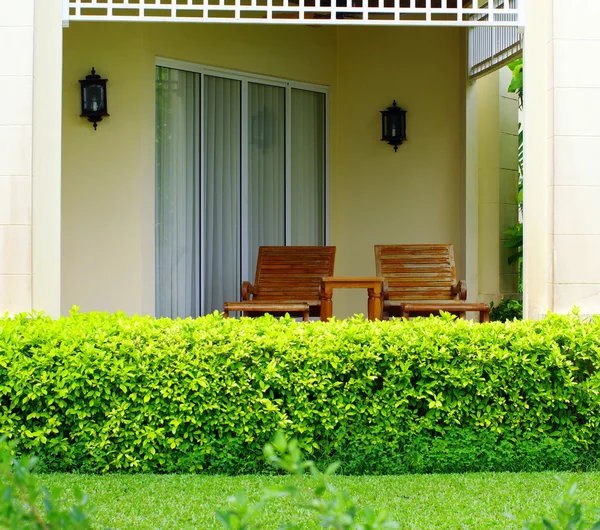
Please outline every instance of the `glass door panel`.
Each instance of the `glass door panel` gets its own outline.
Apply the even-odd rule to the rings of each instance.
[[[248,209],[247,245],[248,253],[248,279],[253,282],[259,245],[285,245],[285,88],[254,83],[248,83]]]
[[[238,300],[241,283],[241,122],[241,81],[213,76],[204,76],[204,168],[203,227],[203,315],[215,311],[222,311],[224,302]]]
[[[156,67],[156,140],[155,173],[156,184],[155,257],[155,308],[157,317],[174,317],[200,316],[200,221],[198,200],[200,192],[199,144],[200,140],[199,111],[200,78],[199,74],[163,67]]]
[[[326,172],[325,119],[325,94],[299,89],[291,89],[291,139],[290,210],[291,236],[290,245],[325,245],[325,176]]]

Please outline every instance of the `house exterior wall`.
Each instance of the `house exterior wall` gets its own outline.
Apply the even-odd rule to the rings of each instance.
[[[342,112],[352,112],[354,102],[349,96],[343,109],[335,91],[342,88],[340,78],[364,85],[364,71],[345,76],[336,30],[332,27],[325,38],[305,39],[312,53],[305,53],[298,35],[274,25],[278,40],[261,28],[242,29],[236,26],[130,25],[77,25],[64,32],[69,44],[65,53],[65,124],[62,137],[69,141],[63,177],[65,205],[60,222],[55,214],[60,208],[60,166],[57,104],[51,104],[61,81],[47,74],[60,71],[60,33],[56,29],[61,0],[0,0],[0,310],[12,312],[37,308],[55,314],[53,307],[63,297],[63,312],[76,302],[84,308],[153,312],[153,218],[152,115],[152,77],[154,56],[176,52],[173,57],[327,84],[332,87],[332,242],[340,245],[353,238],[362,249],[355,268],[357,275],[367,268],[366,239],[374,239],[374,228],[363,228],[353,237],[342,231],[346,220],[356,229],[355,218],[374,194],[362,189],[364,200],[351,198],[343,190],[346,183],[355,188],[354,168],[342,164],[343,155],[355,158],[341,140]],[[599,231],[597,220],[598,167],[600,86],[593,66],[600,38],[600,4],[595,0],[529,0],[524,6],[527,23],[525,35],[525,245],[525,315],[533,319],[544,315],[547,310],[567,311],[577,303],[586,314],[600,312]],[[436,42],[419,49],[409,43],[405,61],[396,39],[374,37],[371,58],[360,62],[368,72],[381,54],[391,57],[384,69],[372,74],[384,85],[390,78],[401,79],[403,88],[419,86],[420,80],[409,74],[430,49],[451,61],[456,49],[451,32],[434,35]],[[111,110],[119,109],[121,120],[107,120],[101,127],[114,135],[95,136],[78,114],[77,80],[107,59],[105,73],[121,91],[112,93]],[[415,235],[430,218],[442,235],[457,231],[447,215],[420,211],[417,222],[403,218],[397,225],[413,227]],[[469,228],[464,226],[464,183],[459,178],[458,206],[463,227],[457,229],[459,240]],[[456,104],[452,89],[446,99],[447,80],[439,74],[435,96]],[[402,186],[391,184],[390,196],[413,191],[414,181],[407,179]],[[354,265],[347,252],[338,264],[344,273]],[[272,47],[286,50],[286,60],[273,62]],[[384,161],[368,168],[366,180],[386,167]],[[62,258],[67,261],[62,269],[63,290],[55,272]],[[158,29],[166,35],[155,40],[147,36]],[[465,127],[461,122],[454,129],[462,139]],[[457,244],[459,258],[466,252],[463,242]],[[294,76],[298,63],[308,68]],[[401,175],[402,168],[395,166],[390,175]],[[403,206],[408,215],[416,201]],[[423,156],[433,158],[430,150],[420,149]],[[226,46],[214,47],[215,40],[222,39]],[[56,253],[64,236],[61,256]],[[413,103],[401,101],[410,111]]]
[[[458,272],[462,279],[465,273],[463,221],[464,213],[464,110],[466,65],[462,52],[463,30],[456,28],[344,28],[338,30],[338,64],[336,113],[337,122],[336,170],[332,184],[333,202],[332,232],[333,242],[337,245],[336,274],[353,276],[374,275],[374,244],[413,243],[454,243]],[[392,147],[381,141],[381,111],[394,101],[407,110],[407,140],[395,153]],[[335,293],[336,315],[342,316],[365,311],[365,293],[353,290],[341,290]]]
[[[195,24],[75,23],[64,32],[63,193],[63,275],[62,307],[65,314],[75,304],[86,310],[125,311],[129,313],[154,314],[154,92],[155,60],[157,56],[327,85],[335,87],[335,28],[295,27],[273,27]],[[111,115],[99,124],[96,132],[80,115],[79,80],[89,73],[92,66],[108,80],[108,110]]]
[[[518,221],[517,192],[518,171],[517,166],[518,122],[518,105],[515,95],[507,92],[511,77],[511,71],[506,67],[477,80],[478,102],[478,126],[479,226],[479,292],[482,300],[498,302],[504,295],[515,295],[518,289],[516,265],[508,265],[508,256],[513,251],[503,246],[506,239],[504,232]]]
[[[463,212],[464,90],[463,28],[357,28],[111,23],[74,23],[64,32],[63,101],[63,270],[62,312],[77,304],[84,310],[118,310],[154,314],[154,63],[157,56],[330,86],[330,243],[337,245],[336,270],[337,275],[372,275],[374,271],[374,243],[447,242],[455,243],[459,273],[464,274]],[[110,117],[98,125],[97,132],[79,114],[79,82],[93,66],[108,80]],[[408,110],[408,140],[396,153],[380,139],[380,112],[395,100]],[[340,291],[336,293],[335,315],[342,316],[365,311],[365,293]],[[397,53],[410,48],[411,54]]]

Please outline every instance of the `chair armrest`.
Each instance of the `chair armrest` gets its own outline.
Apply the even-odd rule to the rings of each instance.
[[[246,281],[242,282],[241,297],[242,301],[247,301],[251,300],[251,295],[252,295],[256,294],[255,290],[253,286],[250,282]]]
[[[466,300],[467,298],[467,288],[465,280],[461,280],[457,282],[452,286],[452,292],[454,296],[458,296],[460,301],[461,300]]]

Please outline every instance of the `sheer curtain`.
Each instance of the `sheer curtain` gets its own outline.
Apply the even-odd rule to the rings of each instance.
[[[290,245],[323,245],[325,241],[325,150],[325,94],[297,89],[292,89],[291,142],[291,201],[290,205],[291,235]]]
[[[199,143],[200,139],[199,108],[200,79],[198,74],[157,66],[156,73],[156,220],[155,303],[157,316],[173,318],[177,317],[198,316],[200,312],[200,221],[199,208],[200,174]]]
[[[252,83],[248,83],[248,236],[248,279],[253,282],[259,245],[285,245],[285,89],[281,87]]]
[[[241,153],[241,81],[211,76],[204,76],[204,152],[205,174],[203,209],[204,242],[203,255],[203,314],[222,310],[224,302],[238,300],[241,286],[241,229],[240,225]]]

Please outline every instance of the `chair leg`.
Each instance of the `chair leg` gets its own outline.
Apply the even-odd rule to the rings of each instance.
[[[308,322],[309,320],[309,310],[307,310],[303,312],[303,320],[304,322]]]
[[[480,314],[480,322],[482,323],[491,321],[490,320],[490,315],[489,311],[481,311]]]
[[[226,309],[224,311],[224,318],[229,318],[229,311],[230,310]]]

